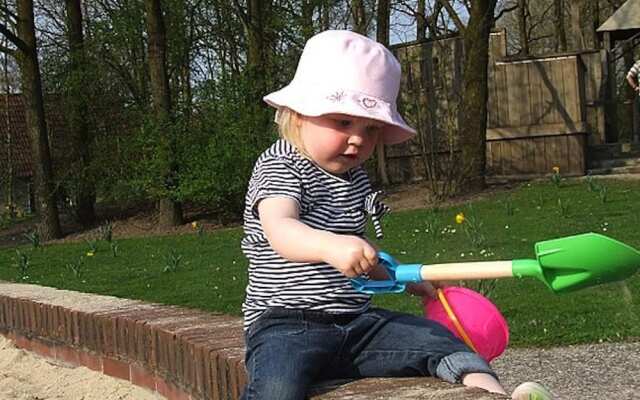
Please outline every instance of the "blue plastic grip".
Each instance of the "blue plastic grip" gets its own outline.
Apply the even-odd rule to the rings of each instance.
[[[379,252],[378,255],[379,262],[386,270],[390,278],[386,280],[373,280],[360,277],[351,279],[352,286],[358,291],[369,294],[386,293],[398,293],[404,291],[406,287],[406,284],[397,280],[396,275],[397,269],[405,266],[399,264],[393,257],[388,254],[383,252]]]
[[[422,282],[421,273],[422,264],[401,264],[403,265],[398,265],[395,271],[395,277],[396,281],[404,283],[411,282]]]

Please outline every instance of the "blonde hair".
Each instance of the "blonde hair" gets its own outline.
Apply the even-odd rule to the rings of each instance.
[[[276,113],[276,122],[278,125],[278,129],[280,137],[292,144],[303,156],[308,157],[308,155],[304,147],[300,132],[300,127],[302,123],[302,116],[298,112],[286,107],[279,107]]]

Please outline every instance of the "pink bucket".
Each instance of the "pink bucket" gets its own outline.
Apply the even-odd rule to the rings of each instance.
[[[453,333],[489,362],[503,353],[508,344],[509,338],[508,324],[496,306],[488,299],[477,292],[467,288],[459,287],[448,287],[438,290],[438,299],[424,297],[425,316],[444,325]]]

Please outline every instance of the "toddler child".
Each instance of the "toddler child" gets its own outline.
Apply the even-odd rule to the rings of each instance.
[[[488,364],[440,324],[421,317],[372,307],[369,296],[354,290],[349,279],[365,274],[383,280],[386,272],[378,265],[377,250],[364,236],[367,219],[372,218],[377,234],[382,235],[379,220],[386,209],[373,192],[362,164],[372,155],[378,143],[393,144],[407,140],[415,134],[398,113],[396,105],[401,73],[399,63],[386,47],[361,35],[347,31],[325,31],[311,38],[306,44],[293,79],[289,85],[264,97],[265,102],[277,109],[276,117],[281,137],[259,157],[254,168],[246,197],[242,249],[249,261],[249,281],[243,306],[247,350],[246,361],[248,380],[242,399],[275,400],[304,400],[311,384],[323,380],[341,378],[430,376],[499,393],[506,393]],[[548,392],[538,384],[525,383],[514,392],[518,399],[550,399]],[[408,291],[416,295],[433,295],[433,286],[428,283],[408,285]]]

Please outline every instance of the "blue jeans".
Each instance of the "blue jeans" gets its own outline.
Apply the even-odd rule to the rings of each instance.
[[[304,400],[310,386],[318,381],[341,378],[431,376],[458,384],[466,373],[486,373],[496,376],[488,364],[440,324],[421,317],[379,309],[372,309],[359,315],[338,315],[315,311],[308,311],[279,308],[270,308],[251,325],[246,333],[248,383],[242,396],[242,400]]]

